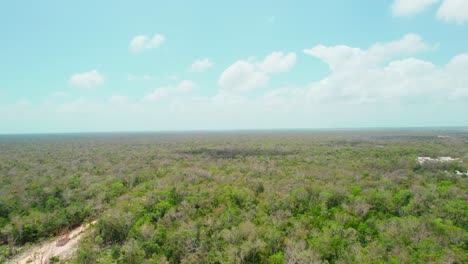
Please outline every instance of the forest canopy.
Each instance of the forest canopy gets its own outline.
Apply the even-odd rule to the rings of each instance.
[[[468,221],[467,183],[468,133],[444,131],[444,138],[434,131],[390,131],[296,132],[148,134],[89,134],[34,136],[0,136],[0,263],[5,262],[29,245],[49,239],[88,222],[97,221],[85,236],[72,260],[55,259],[50,261],[69,263],[467,263]],[[416,157],[449,157],[460,159],[445,163],[417,164]]]

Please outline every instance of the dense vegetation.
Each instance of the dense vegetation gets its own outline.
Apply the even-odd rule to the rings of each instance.
[[[466,171],[468,159],[468,132],[379,132],[370,132],[211,134],[185,134],[89,135],[0,137],[0,262],[4,261],[22,245],[36,242],[64,232],[86,221],[99,220],[83,241],[73,261],[77,263],[468,263],[468,188],[466,175],[456,175],[455,170]],[[414,160],[419,156],[448,156],[460,158],[459,162],[419,166]],[[438,137],[442,133],[451,137]]]

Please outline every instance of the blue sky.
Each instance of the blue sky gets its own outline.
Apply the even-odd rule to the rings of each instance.
[[[32,133],[55,132],[259,129],[430,126],[468,126],[468,25],[468,0],[308,1],[33,1],[1,1],[0,6],[0,133]]]

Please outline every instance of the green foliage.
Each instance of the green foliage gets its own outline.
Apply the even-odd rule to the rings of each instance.
[[[90,236],[85,236],[73,262],[78,263],[467,263],[468,226],[467,177],[455,174],[455,170],[466,171],[468,147],[466,133],[454,133],[450,139],[439,139],[436,134],[417,132],[344,132],[340,133],[306,133],[221,135],[166,135],[112,136],[59,139],[37,139],[0,142],[0,263],[9,258],[16,245],[39,241],[58,234],[92,219],[98,220]],[[415,159],[419,156],[449,156],[461,158],[462,162],[418,165]]]
[[[60,258],[57,256],[53,256],[49,258],[49,264],[58,263],[60,262]]]
[[[121,182],[114,182],[110,187],[109,193],[109,197],[112,198],[122,195],[126,190],[126,189],[123,183]]]
[[[0,245],[0,263],[5,263],[10,255],[10,252],[8,246],[4,245]]]
[[[98,254],[96,250],[89,242],[85,241],[85,243],[82,243],[76,254],[75,261],[76,264],[91,264],[96,263],[98,258]]]
[[[100,236],[105,243],[118,243],[123,242],[126,238],[128,234],[134,223],[135,217],[131,212],[126,212],[122,210],[112,210],[103,215],[98,222],[97,227],[99,231]]]
[[[139,245],[135,240],[130,240],[123,245],[121,250],[121,254],[120,261],[118,262],[129,264],[138,264],[143,262],[145,256],[145,252]]]
[[[271,255],[268,259],[268,263],[273,264],[281,264],[285,263],[285,261],[284,257],[283,252],[279,251],[281,252],[275,253],[277,254]]]

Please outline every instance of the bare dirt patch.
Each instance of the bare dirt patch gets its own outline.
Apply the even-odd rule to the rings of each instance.
[[[63,236],[58,237],[49,241],[42,243],[11,259],[8,263],[15,264],[24,264],[28,263],[37,264],[42,264],[49,263],[49,259],[55,255],[61,259],[66,259],[72,257],[78,247],[79,241],[83,235],[90,225],[95,223],[95,220],[90,224],[84,224],[79,227],[74,229],[67,234]]]

